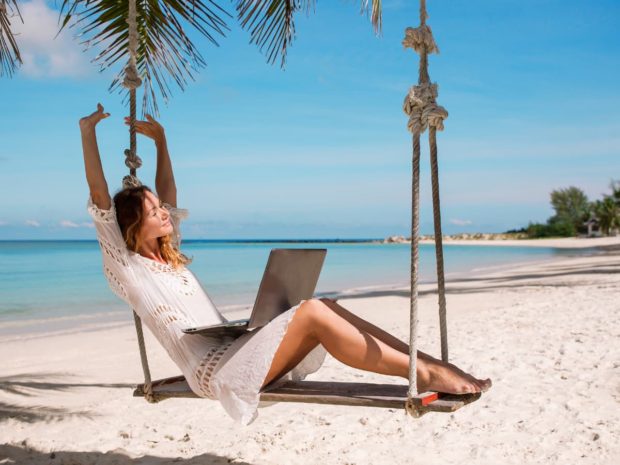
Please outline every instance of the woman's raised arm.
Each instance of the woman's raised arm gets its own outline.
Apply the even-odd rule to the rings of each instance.
[[[96,125],[103,119],[108,117],[110,113],[105,113],[102,105],[98,104],[95,112],[90,115],[80,119],[79,123],[81,134],[86,177],[93,203],[100,209],[107,210],[111,209],[111,200],[108,189],[101,162],[96,136]]]
[[[150,138],[155,142],[157,153],[157,164],[155,182],[155,187],[160,200],[176,208],[177,204],[177,191],[171,162],[168,150],[164,127],[151,117],[153,116],[146,114],[147,121],[136,121],[135,125],[137,133],[144,135]],[[129,126],[129,118],[125,117],[125,123]]]

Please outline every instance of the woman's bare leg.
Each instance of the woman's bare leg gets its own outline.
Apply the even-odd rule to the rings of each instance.
[[[319,299],[325,304],[354,326],[359,329],[367,332],[391,347],[405,354],[409,355],[409,345],[382,329],[359,317],[340,305],[335,301],[331,299]],[[418,357],[429,357],[428,355],[418,350]]]
[[[265,379],[263,386],[285,374],[293,368],[313,349],[320,343],[334,358],[352,367],[383,374],[408,378],[409,360],[408,354],[394,348],[364,329],[357,327],[320,300],[313,299],[302,304],[289,324],[287,331],[275,355],[270,369]],[[418,358],[418,383],[421,390],[434,390],[456,393],[478,392],[491,384],[462,374],[446,365],[429,357],[429,360]]]
[[[391,347],[409,356],[409,345],[389,333],[367,321],[359,317],[340,305],[334,299],[323,298],[318,300],[320,300],[334,311],[344,318],[357,328],[365,331],[382,341]],[[418,358],[431,363],[442,363],[435,358],[419,350],[417,352]],[[448,363],[446,365],[463,376],[468,378],[472,383],[477,381],[474,377],[466,373],[459,368],[452,364]]]

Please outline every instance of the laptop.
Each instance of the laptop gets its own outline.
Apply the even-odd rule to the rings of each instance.
[[[262,278],[251,315],[249,319],[235,320],[213,325],[182,329],[184,333],[214,336],[239,336],[256,328],[260,328],[301,301],[310,299],[313,295],[324,261],[327,249],[272,249]]]

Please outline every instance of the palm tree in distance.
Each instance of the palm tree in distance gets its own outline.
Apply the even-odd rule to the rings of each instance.
[[[594,204],[594,209],[596,217],[599,221],[599,225],[603,234],[608,235],[615,229],[620,229],[620,208],[615,200],[612,196],[606,196],[601,200],[597,200]]]
[[[612,196],[617,205],[620,207],[620,180],[618,181],[612,180],[610,183],[610,187],[612,191]]]
[[[214,45],[219,46],[218,40],[222,38],[229,29],[226,21],[233,17],[215,0],[136,0],[138,33],[138,45],[137,68],[144,87],[142,113],[158,113],[155,86],[166,103],[171,95],[170,80],[183,90],[199,68],[205,67],[206,62],[186,32],[187,27],[193,28]],[[124,91],[122,87],[124,67],[128,60],[128,2],[124,0],[63,0],[60,11],[60,32],[66,27],[78,29],[77,35],[87,48],[95,47],[103,49],[94,59],[102,71],[118,64],[120,68],[109,89]],[[250,42],[256,44],[272,65],[279,57],[281,66],[285,65],[287,52],[295,36],[294,17],[299,12],[309,13],[315,9],[316,0],[236,0],[237,18],[242,27],[250,33]],[[381,0],[361,0],[361,12],[370,14],[375,33],[381,32]]]
[[[11,18],[16,17],[23,21],[17,4],[15,0],[0,0],[0,78],[6,75],[11,76],[22,62],[21,56],[19,50],[14,34],[11,30]]]

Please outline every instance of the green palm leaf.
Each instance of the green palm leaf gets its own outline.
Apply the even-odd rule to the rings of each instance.
[[[228,27],[221,16],[231,16],[213,0],[137,0],[138,42],[137,67],[144,86],[142,112],[158,113],[155,88],[167,103],[171,95],[171,81],[184,90],[189,80],[194,80],[194,72],[207,64],[186,33],[183,26],[189,25],[214,44],[218,45],[216,37],[223,36]],[[111,91],[125,92],[122,86],[125,65],[129,59],[127,14],[129,3],[125,0],[63,0],[60,13],[61,21],[60,31],[67,26],[78,29],[83,44],[88,48],[95,47],[104,49],[93,61],[99,64],[102,71],[118,64],[118,72],[110,86]],[[252,43],[256,43],[267,56],[267,60],[273,64],[280,55],[282,67],[285,63],[287,50],[295,36],[294,14],[303,9],[308,13],[315,7],[315,0],[237,0],[237,11],[242,27],[250,30]],[[361,0],[361,13],[371,12],[372,22],[377,33],[381,30],[381,0],[366,0]]]
[[[221,16],[231,16],[211,0],[137,0],[138,45],[137,64],[139,74],[143,82],[144,92],[141,112],[158,114],[156,87],[166,103],[171,95],[170,80],[183,90],[190,79],[194,79],[194,72],[207,64],[186,33],[184,26],[189,25],[215,45],[219,45],[215,37],[223,36],[227,26]],[[128,43],[128,2],[124,0],[63,0],[60,13],[62,21],[60,31],[67,26],[79,29],[79,37],[87,48],[95,47],[104,49],[92,60],[100,65],[101,71],[120,63],[120,69],[109,90],[124,93],[127,100],[129,94],[122,86],[124,68],[129,58]]]
[[[281,60],[281,67],[285,65],[287,51],[295,36],[294,16],[299,10],[308,13],[315,8],[316,0],[238,0],[236,8],[239,20],[243,28],[250,31],[251,37],[250,42],[256,44],[267,57],[267,61],[273,64],[279,55]],[[381,0],[369,0],[361,0],[361,13],[371,13],[371,19],[375,32],[380,33],[382,26],[382,5]]]
[[[17,16],[23,22],[16,0],[0,0],[0,77],[8,75],[10,78],[22,61],[18,46],[10,27],[11,23],[10,18]]]

